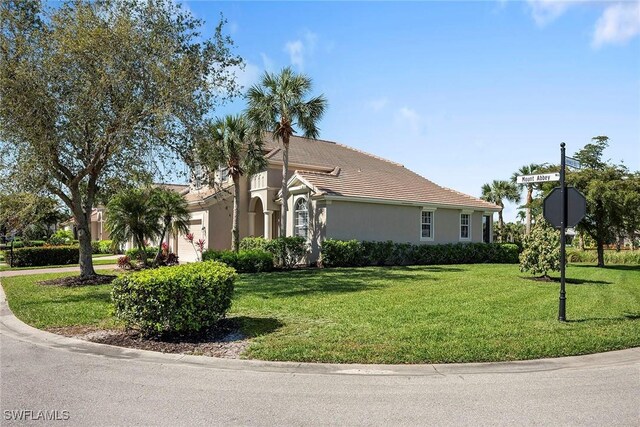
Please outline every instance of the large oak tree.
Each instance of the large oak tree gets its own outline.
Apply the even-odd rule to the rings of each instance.
[[[0,146],[2,170],[0,178],[4,183],[35,192],[44,189],[59,197],[71,210],[78,229],[81,277],[95,276],[91,258],[89,218],[93,205],[110,186],[148,178],[159,162],[178,156],[190,162],[193,137],[205,116],[216,104],[237,93],[233,70],[241,65],[241,59],[231,53],[232,40],[222,34],[223,21],[214,29],[212,38],[206,38],[198,32],[204,23],[170,0],[137,1],[133,0],[69,1],[48,9],[35,0],[1,2],[0,69]]]

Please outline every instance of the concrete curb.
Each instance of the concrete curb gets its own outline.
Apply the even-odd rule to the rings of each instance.
[[[603,367],[619,365],[637,365],[640,369],[640,348],[636,348],[579,356],[508,362],[437,364],[403,365],[333,364],[313,363],[277,362],[229,359],[178,354],[170,354],[105,345],[62,336],[37,329],[24,323],[14,316],[9,307],[0,282],[0,335],[56,350],[127,361],[136,361],[166,365],[176,364],[204,368],[241,371],[289,373],[293,374],[414,376],[486,375],[491,374],[510,374],[580,369],[598,369]]]

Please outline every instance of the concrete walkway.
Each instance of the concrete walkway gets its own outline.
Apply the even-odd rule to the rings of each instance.
[[[80,270],[79,266],[70,266],[68,267],[56,267],[36,269],[14,270],[9,270],[0,272],[0,277],[8,277],[30,275],[38,274],[55,273],[75,272],[79,272]],[[117,264],[112,264],[108,265],[94,265],[94,270],[112,270],[117,268]]]
[[[63,337],[34,329],[15,318],[7,306],[0,287],[0,398],[4,425],[24,425],[17,419],[25,410],[56,411],[64,421],[55,421],[56,425],[424,425],[591,425],[637,426],[640,416],[640,348],[585,356],[504,363],[432,365],[355,365],[287,363],[217,359],[206,357],[165,354],[107,346]]]

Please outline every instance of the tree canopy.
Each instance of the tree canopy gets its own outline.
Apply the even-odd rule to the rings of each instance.
[[[95,275],[91,261],[89,215],[98,196],[125,183],[149,180],[156,168],[155,162],[165,162],[177,155],[190,164],[194,137],[205,115],[221,102],[238,93],[232,68],[242,65],[241,59],[233,54],[231,39],[223,35],[223,20],[218,24],[212,37],[206,40],[199,31],[204,24],[171,0],[107,0],[96,2],[85,0],[68,0],[52,9],[35,0],[1,2],[0,69],[0,152],[3,166],[0,181],[34,193],[45,189],[60,198],[71,210],[79,231],[81,276]]]

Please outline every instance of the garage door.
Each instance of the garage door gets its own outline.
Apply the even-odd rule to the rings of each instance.
[[[180,235],[178,238],[178,255],[180,263],[193,262],[197,261],[196,253],[192,244],[185,239],[185,235]],[[192,233],[194,237],[194,242],[202,238],[202,222],[199,218],[198,220],[190,220],[189,227],[190,233]]]

